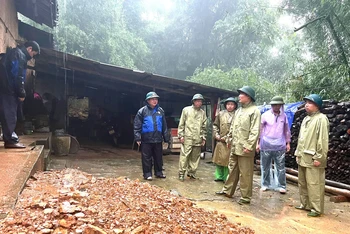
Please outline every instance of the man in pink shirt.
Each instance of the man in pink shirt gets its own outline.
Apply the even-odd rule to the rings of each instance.
[[[257,152],[260,151],[261,177],[261,190],[265,191],[269,189],[275,189],[282,194],[286,194],[286,186],[285,153],[290,150],[290,140],[291,136],[288,124],[288,120],[283,108],[284,102],[282,97],[276,96],[271,99],[270,106],[271,104],[271,110],[266,111],[261,117],[261,132],[259,141],[257,145]],[[272,159],[274,163],[274,171],[272,168]]]

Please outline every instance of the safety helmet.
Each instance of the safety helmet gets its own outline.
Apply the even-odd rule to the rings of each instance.
[[[237,108],[238,103],[237,105],[237,99],[232,97],[230,97],[225,100],[224,101],[224,106],[226,107],[227,102],[234,102]]]
[[[240,92],[238,93],[243,93],[247,95],[251,98],[254,103],[255,101],[255,93],[254,89],[250,88],[252,87],[246,86],[244,86],[236,91]]]
[[[323,104],[322,98],[317,94],[310,94],[310,95],[303,98],[305,102],[307,100],[311,101],[317,105],[319,109],[321,109]]]
[[[148,92],[146,95],[145,101],[146,100],[147,102],[148,99],[155,98],[159,98],[159,97],[156,93],[152,91],[153,92]]]
[[[280,96],[275,96],[270,100],[272,101],[268,104],[273,105],[283,105],[285,104],[283,98]]]
[[[192,103],[194,100],[204,100],[203,95],[199,94],[195,94],[192,99]]]

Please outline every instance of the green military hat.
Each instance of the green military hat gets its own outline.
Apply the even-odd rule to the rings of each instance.
[[[255,101],[255,93],[254,89],[249,86],[244,86],[236,91],[240,92],[238,93],[243,93],[247,95],[251,98],[254,103]]]
[[[280,96],[275,96],[270,100],[272,101],[268,104],[273,105],[283,105],[285,104],[283,98]]]
[[[194,100],[204,100],[204,98],[202,94],[195,94],[192,99],[192,103]]]
[[[155,98],[159,98],[159,97],[156,93],[152,91],[153,92],[148,92],[146,95],[145,101],[146,100],[147,102],[148,99]]]
[[[320,110],[322,108],[323,102],[322,98],[317,94],[310,94],[310,95],[303,98],[305,102],[307,100],[311,101],[317,105]]]
[[[232,97],[227,98],[225,101],[224,99],[224,104],[226,107],[227,102],[234,102],[237,107],[238,103],[237,105],[237,99]]]

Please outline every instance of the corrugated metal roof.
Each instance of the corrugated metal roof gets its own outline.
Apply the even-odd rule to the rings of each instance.
[[[56,0],[15,0],[16,7],[18,12],[38,23],[40,24],[44,24],[52,28],[55,26],[57,17],[57,4]]]
[[[202,93],[206,98],[215,97],[221,97],[236,96],[239,94],[235,91],[225,90],[187,81],[177,79],[150,73],[120,67],[91,60],[49,49],[43,48],[39,57],[36,62],[36,71],[53,75],[57,75],[56,68],[62,68],[86,74],[85,82],[93,82],[87,76],[95,76],[99,78],[93,80],[94,84],[99,83],[103,85],[106,81],[111,82],[131,84],[136,88],[139,86],[144,87],[190,96],[196,93]]]

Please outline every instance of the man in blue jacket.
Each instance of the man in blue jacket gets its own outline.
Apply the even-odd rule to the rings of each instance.
[[[2,128],[4,144],[4,148],[26,148],[23,144],[19,143],[18,137],[14,131],[16,126],[17,118],[17,111],[20,103],[24,101],[26,95],[24,87],[25,78],[26,74],[27,62],[40,52],[40,48],[37,42],[33,41],[28,41],[22,46],[11,49],[1,58],[0,63],[0,120]]]
[[[146,94],[146,99],[147,104],[138,111],[135,117],[134,122],[134,138],[137,143],[141,148],[143,175],[144,179],[148,180],[152,180],[152,160],[154,165],[154,173],[157,178],[166,178],[162,171],[163,162],[162,155],[162,142],[169,142],[169,136],[166,122],[165,118],[164,111],[158,104],[159,96],[154,92],[150,92]]]

